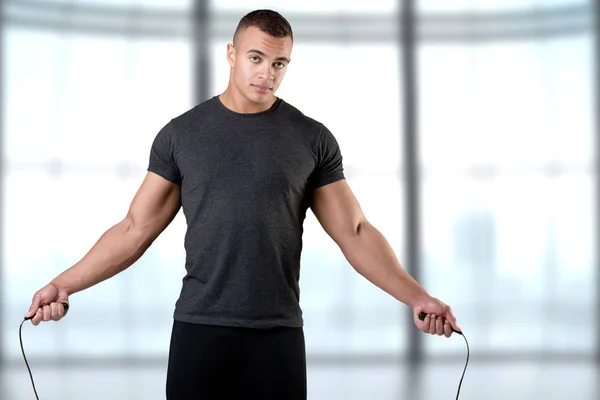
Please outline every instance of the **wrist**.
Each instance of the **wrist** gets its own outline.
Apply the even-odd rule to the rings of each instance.
[[[410,308],[414,310],[417,306],[423,304],[428,301],[431,297],[425,290],[423,290],[411,296],[411,297],[407,303],[407,304]]]
[[[60,277],[58,277],[54,279],[48,284],[55,286],[58,290],[58,292],[62,294],[66,294],[66,296],[70,296],[72,294],[68,286],[66,285],[62,282],[61,281]]]

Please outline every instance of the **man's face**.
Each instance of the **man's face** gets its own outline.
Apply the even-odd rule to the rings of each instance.
[[[241,94],[252,103],[264,104],[272,101],[275,93],[284,77],[290,58],[292,47],[292,41],[291,37],[276,38],[265,33],[254,27],[250,27],[238,34],[235,47],[228,45],[227,56],[229,64],[232,68],[231,72],[234,84]]]

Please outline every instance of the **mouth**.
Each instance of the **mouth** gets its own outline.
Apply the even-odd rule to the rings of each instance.
[[[251,86],[255,88],[255,90],[261,93],[266,93],[272,91],[272,87],[263,85],[258,85],[252,84]]]

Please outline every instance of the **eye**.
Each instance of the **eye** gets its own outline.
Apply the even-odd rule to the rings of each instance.
[[[279,69],[284,68],[285,66],[285,64],[281,62],[278,62],[274,63],[274,66]]]
[[[260,61],[260,57],[256,56],[251,56],[250,59],[253,63],[256,63]]]

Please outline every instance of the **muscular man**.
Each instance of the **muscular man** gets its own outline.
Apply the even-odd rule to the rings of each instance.
[[[173,219],[181,207],[187,222],[185,275],[175,309],[169,354],[166,390],[168,400],[199,399],[267,399],[290,400],[306,398],[306,371],[302,313],[299,304],[299,275],[302,244],[303,221],[309,208],[358,273],[414,311],[414,323],[422,332],[450,337],[453,329],[460,330],[449,307],[429,294],[403,269],[386,240],[364,215],[344,176],[342,156],[334,135],[321,123],[307,116],[275,94],[285,75],[293,46],[293,34],[289,24],[278,12],[257,9],[242,18],[227,49],[230,77],[226,90],[169,121],[158,133],[151,148],[147,175],[133,199],[126,217],[107,231],[83,258],[36,293],[26,317],[34,316],[31,323],[61,319],[65,314],[62,304],[71,295],[112,277],[135,263]],[[423,322],[418,317],[420,311],[429,314]]]

